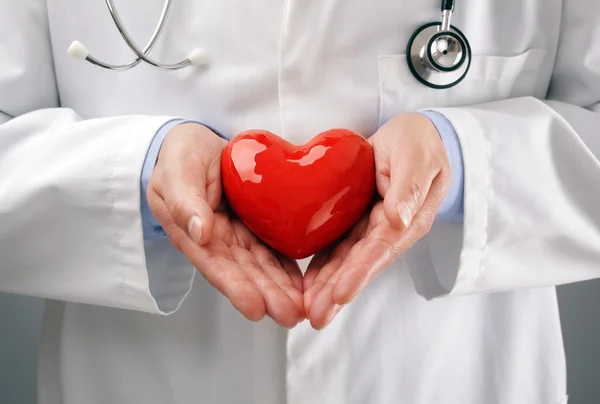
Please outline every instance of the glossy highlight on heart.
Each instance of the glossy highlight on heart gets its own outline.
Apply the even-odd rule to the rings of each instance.
[[[222,181],[226,199],[233,210],[247,227],[258,237],[275,250],[291,258],[300,259],[310,256],[334,242],[357,222],[370,204],[375,191],[375,166],[372,146],[361,136],[347,129],[332,129],[318,135],[304,145],[296,146],[270,132],[262,130],[253,130],[242,132],[229,142],[223,152],[221,165]]]

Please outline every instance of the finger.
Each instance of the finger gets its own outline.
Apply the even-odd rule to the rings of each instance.
[[[304,290],[307,291],[312,288],[316,282],[322,283],[329,279],[334,272],[335,266],[330,265],[332,260],[342,260],[348,252],[354,243],[364,236],[368,229],[369,223],[369,215],[365,214],[344,236],[335,243],[323,250],[317,253],[310,262],[304,277]]]
[[[408,232],[401,232],[386,225],[384,229],[378,229],[369,235],[369,237],[362,241],[343,264],[344,270],[340,272],[339,278],[332,290],[332,299],[335,304],[345,305],[352,301],[377,274],[390,265],[396,259],[403,247],[403,241],[408,238]]]
[[[390,187],[384,198],[384,211],[387,219],[394,228],[401,229],[405,229],[409,227],[416,213],[422,206],[429,191],[431,183],[439,171],[435,171],[428,167],[424,168],[419,165],[406,167],[403,163],[401,167],[392,172]]]
[[[193,242],[182,233],[182,250],[207,281],[228,299],[236,309],[250,321],[259,321],[268,313],[262,293],[237,264],[234,259],[228,259],[226,251],[218,251],[217,241],[206,247],[200,247]],[[222,244],[222,249],[227,250],[226,246]]]
[[[301,293],[294,285],[290,276],[282,266],[279,260],[264,246],[259,244],[256,244],[251,247],[250,251],[256,260],[265,275],[271,278],[280,289],[285,292],[295,305],[298,313],[298,317],[304,318],[304,313],[303,298]]]
[[[396,152],[392,154],[390,168],[390,183],[389,188],[384,196],[384,210],[386,217],[392,226],[398,229],[405,229],[409,227],[415,215],[423,204],[429,192],[432,182],[441,171],[443,164],[431,154],[424,146],[422,150],[417,149],[410,153],[400,154]]]
[[[313,301],[327,283],[335,274],[339,270],[346,255],[350,250],[355,242],[355,239],[345,239],[335,248],[327,258],[327,262],[320,269],[316,269],[316,264],[310,263],[306,273],[318,271],[316,276],[309,289],[305,289],[304,298],[304,304],[305,312],[310,316]]]
[[[369,230],[371,221],[369,220],[370,214],[365,214],[344,237],[335,244],[322,252],[318,253],[311,261],[305,275],[305,280],[308,276],[309,280],[305,284],[304,304],[306,313],[308,314],[314,298],[319,292],[325,284],[339,269],[346,256],[356,242],[365,236]]]
[[[206,199],[206,183],[203,175],[196,175],[184,174],[182,170],[172,171],[169,172],[169,178],[164,180],[162,186],[155,190],[163,199],[171,217],[176,225],[185,232],[194,243],[201,245],[205,244],[211,239],[214,226],[214,219],[213,210]],[[165,174],[164,170],[161,175],[164,179]]]
[[[149,188],[147,194],[147,201],[152,210],[153,214],[160,224],[161,224],[162,228],[173,247],[181,252],[183,251],[179,241],[183,237],[187,236],[176,226],[171,217],[164,201],[152,188]]]
[[[326,265],[337,245],[328,248],[324,250],[320,251],[312,258],[306,271],[303,278],[303,287],[305,291],[309,291],[322,268]]]
[[[295,289],[291,278],[288,273],[281,265],[281,261],[265,246],[258,243],[256,238],[241,221],[236,220],[232,221],[234,232],[235,241],[234,245],[250,252],[255,263],[258,268],[255,272],[257,276],[267,279],[271,276],[273,282],[285,293],[290,297],[290,301],[296,304],[296,310],[298,317],[298,321],[304,318],[304,312],[303,301],[301,292]],[[294,260],[293,262],[286,262],[286,266],[290,272],[295,271],[301,275],[297,264]],[[242,270],[247,270],[247,266],[242,266]]]
[[[331,264],[331,261],[342,261],[354,243],[363,237],[367,232],[369,228],[369,214],[365,214],[343,237],[334,244],[316,254],[311,261],[304,276],[304,290],[306,292],[313,288],[316,282],[321,284],[331,277],[335,270],[336,266]]]
[[[283,269],[287,272],[290,277],[295,288],[302,294],[304,293],[303,281],[303,277],[302,272],[296,260],[292,259],[282,256],[277,256],[278,259]]]
[[[378,228],[371,232],[363,245],[356,244],[355,250],[350,253],[347,261],[342,264],[344,268],[333,291],[333,299],[336,304],[342,305],[346,304],[355,298],[373,278],[394,262],[398,256],[406,251],[417,241],[429,232],[437,211],[445,195],[445,184],[448,180],[442,172],[432,183],[431,191],[427,196],[422,208],[416,214],[411,226],[405,231],[399,231],[383,223]]]
[[[282,290],[277,285],[274,281],[262,272],[258,263],[253,256],[247,249],[234,245],[231,249],[233,256],[239,266],[262,294],[264,299],[268,315],[277,323],[281,326],[287,328],[293,328],[301,320],[297,309],[294,303],[288,295]]]
[[[344,251],[342,258],[337,270],[331,276],[327,281],[320,285],[318,290],[313,296],[310,305],[310,309],[307,313],[312,327],[316,329],[321,329],[328,325],[342,308],[344,304],[337,304],[333,296],[333,292],[336,285],[344,271],[346,261],[352,259],[352,255],[356,255],[365,243],[365,239],[362,239],[357,242],[351,244],[349,251]],[[314,286],[311,290],[317,290]]]
[[[302,302],[302,274],[296,261],[279,255],[268,247],[258,241],[256,237],[251,232],[240,220],[232,221],[234,230],[233,234],[236,244],[252,253],[259,263],[263,271],[267,276],[271,276],[278,286],[285,285],[284,291],[288,294],[293,301],[299,297]],[[303,304],[299,304],[299,313],[303,319],[304,313]],[[295,281],[297,285],[299,280],[300,287],[296,287]],[[265,266],[268,271],[265,271]]]
[[[332,282],[327,284],[316,297],[309,313],[308,318],[312,327],[316,330],[321,330],[331,323],[331,322],[344,306],[336,304],[333,300],[333,291],[335,283]]]

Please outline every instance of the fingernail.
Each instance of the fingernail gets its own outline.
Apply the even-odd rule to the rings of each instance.
[[[404,203],[400,203],[398,206],[398,211],[401,219],[405,227],[408,228],[410,225],[412,221],[413,217],[412,209],[411,208],[408,204]]]
[[[190,236],[195,243],[199,242],[202,235],[202,221],[199,216],[195,216],[190,219],[188,227],[188,231]]]

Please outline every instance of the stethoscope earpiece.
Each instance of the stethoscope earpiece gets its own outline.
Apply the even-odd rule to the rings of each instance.
[[[191,66],[198,67],[208,64],[209,60],[209,56],[207,52],[205,50],[200,48],[197,48],[192,50],[189,54],[187,58],[190,62]]]
[[[408,67],[417,80],[428,87],[436,89],[444,89],[452,87],[461,82],[467,75],[471,62],[471,47],[466,37],[459,29],[449,24],[454,6],[454,1],[442,0],[442,21],[429,23],[418,28],[411,37],[408,43],[406,53]]]
[[[197,48],[191,51],[186,59],[180,62],[172,64],[159,63],[148,56],[150,51],[154,46],[164,26],[166,18],[170,9],[172,0],[165,0],[158,23],[150,39],[144,48],[140,50],[125,28],[115,7],[113,0],[104,0],[107,6],[111,16],[121,35],[128,46],[137,57],[125,64],[118,65],[110,64],[103,62],[89,54],[87,47],[80,42],[74,41],[68,49],[67,53],[74,58],[87,61],[93,64],[103,68],[115,71],[123,71],[128,70],[136,66],[142,61],[160,70],[177,70],[189,66],[198,67],[207,64],[209,60],[207,52],[203,49]]]
[[[68,55],[76,59],[80,60],[84,60],[88,57],[89,53],[88,49],[85,45],[78,41],[74,41],[69,47],[67,51]]]

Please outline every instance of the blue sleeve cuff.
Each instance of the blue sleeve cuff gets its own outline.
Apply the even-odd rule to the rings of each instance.
[[[174,119],[164,124],[157,132],[152,141],[148,150],[143,164],[141,176],[141,205],[140,207],[142,219],[142,227],[144,239],[165,238],[166,235],[162,227],[154,216],[148,204],[147,196],[148,183],[155,167],[162,144],[168,132],[174,127],[180,124],[191,122],[200,124],[211,130],[220,137],[227,139],[225,136],[211,127],[196,121],[181,119]]]
[[[451,169],[451,183],[447,195],[440,208],[437,214],[436,219],[449,222],[462,222],[464,217],[464,171],[462,151],[459,139],[455,129],[448,119],[443,115],[434,111],[427,110],[419,112],[428,117],[432,122],[438,131],[442,141],[446,149]]]

